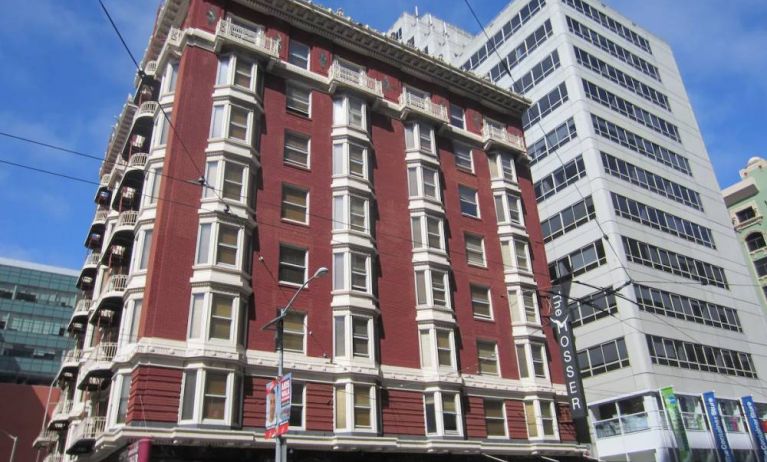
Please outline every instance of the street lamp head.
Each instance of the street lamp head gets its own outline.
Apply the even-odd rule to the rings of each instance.
[[[319,267],[315,272],[312,278],[312,279],[322,277],[326,275],[329,271],[327,267]]]

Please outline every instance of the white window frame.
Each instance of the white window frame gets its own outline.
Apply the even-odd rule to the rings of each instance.
[[[464,240],[465,246],[464,246],[467,264],[471,266],[486,267],[487,265],[485,247],[485,241],[484,236],[471,233],[464,233]],[[478,250],[469,250],[470,242],[478,240]],[[478,253],[481,258],[480,262],[471,260],[470,256]],[[472,243],[476,245],[476,242]]]
[[[474,218],[481,219],[481,214],[479,202],[478,197],[478,190],[469,186],[459,184],[458,190],[459,198],[459,208],[462,215],[465,216]],[[466,202],[470,204],[474,203],[473,204],[476,209],[476,215],[466,212],[464,212],[463,207],[464,200],[462,192],[469,192],[470,190],[473,194],[473,202]]]
[[[292,286],[299,287],[307,280],[308,276],[309,256],[309,252],[307,248],[292,244],[286,243],[281,242],[279,246],[278,261],[278,276],[279,284]],[[298,282],[286,281],[279,279],[279,268],[283,263],[281,259],[282,247],[304,252],[304,268],[303,266],[304,273],[302,281]]]
[[[505,400],[501,399],[487,398],[483,398],[483,411],[487,435],[488,439],[503,439],[508,438],[508,424],[506,408],[506,404]],[[501,404],[502,417],[503,423],[503,428],[504,432],[503,435],[490,435],[487,426],[488,417],[487,414],[487,403],[490,401]],[[497,417],[493,417],[490,419],[497,420],[501,419]]]
[[[154,134],[151,138],[151,149],[166,147],[170,128],[170,124],[166,118],[162,111],[158,111],[155,121],[154,127],[152,133]],[[166,109],[167,116],[172,119],[172,112],[167,110]]]
[[[227,102],[215,102],[212,109],[209,136],[209,141],[219,141],[223,140],[235,143],[244,144],[250,147],[253,143],[253,126],[254,114],[253,110],[241,105]],[[236,138],[231,136],[230,130],[231,126],[231,113],[234,106],[247,112],[245,130],[245,139]],[[222,117],[220,121],[221,127],[216,126],[216,120],[217,108],[222,108]]]
[[[427,213],[420,213],[411,216],[411,237],[413,249],[420,249],[437,250],[442,252],[446,251],[445,241],[444,222],[443,218]],[[439,240],[438,246],[431,245],[429,225],[430,220],[432,223],[436,220]]]
[[[421,164],[416,165],[412,165],[408,167],[408,175],[409,197],[412,198],[422,198],[439,202],[441,199],[441,187],[440,183],[439,172],[437,168],[433,166],[428,166]],[[429,177],[434,180],[434,185],[435,195],[431,196],[427,195],[425,189],[427,174],[426,170],[429,170],[428,178]],[[414,182],[416,191],[413,191]]]
[[[287,62],[292,65],[305,70],[310,70],[311,62],[311,46],[304,43],[296,40],[291,37],[288,44],[288,53]],[[294,46],[301,48],[305,48],[306,54],[305,56],[294,52],[299,50],[294,50]],[[294,57],[298,57],[302,61],[306,61],[305,65],[298,64],[294,62]]]
[[[307,388],[306,383],[293,381],[291,389],[291,414],[296,406],[297,402],[295,398],[296,396],[300,395],[301,399],[301,425],[289,425],[289,429],[296,430],[305,430],[306,426],[306,390]],[[296,393],[296,387],[300,387],[300,393]]]
[[[491,292],[490,288],[486,286],[475,284],[470,284],[470,292],[472,312],[474,319],[489,320],[494,320],[494,313]],[[487,295],[487,299],[488,315],[478,314],[474,308],[474,304],[475,300],[474,295],[474,290],[477,289],[481,290]]]
[[[437,370],[446,370],[457,371],[457,366],[455,336],[454,330],[432,326],[427,327],[423,327],[419,329],[419,349],[422,369]],[[448,334],[448,343],[450,350],[450,364],[446,365],[440,364],[438,334]]]
[[[301,317],[301,330],[300,334],[302,342],[301,350],[300,351],[283,347],[286,354],[295,354],[302,355],[306,354],[307,348],[307,344],[308,330],[307,326],[308,320],[308,313],[303,312],[294,310],[290,310],[287,314],[287,316],[293,315]],[[299,335],[299,332],[294,332],[288,331],[286,327],[283,322],[283,339],[286,334],[291,335]]]
[[[125,307],[122,314],[122,321],[120,322],[119,343],[119,348],[125,347],[125,346],[137,343],[138,329],[140,323],[143,306],[143,298],[130,298],[124,303]]]
[[[209,156],[205,166],[205,178],[206,182],[203,187],[202,200],[220,200],[228,202],[245,204],[248,203],[248,192],[250,189],[250,170],[248,165],[219,156]],[[227,182],[226,177],[227,166],[231,166],[242,169],[242,175],[239,194],[237,199],[224,196],[224,184]]]
[[[365,195],[342,192],[343,193],[334,194],[332,206],[333,210],[333,225],[332,227],[334,231],[343,231],[370,235],[370,201]],[[363,229],[356,229],[353,227],[352,212],[352,201],[362,201],[364,213],[364,225]]]
[[[372,294],[372,259],[370,254],[364,252],[354,251],[347,249],[333,252],[333,288],[332,293],[357,293]],[[366,288],[364,291],[353,288],[352,277],[352,258],[355,256],[365,258]],[[338,287],[338,281],[343,281],[343,287]]]
[[[194,267],[211,266],[239,269],[243,267],[243,259],[246,246],[245,244],[244,227],[233,223],[207,220],[200,222],[198,228]],[[232,265],[227,263],[217,262],[218,258],[220,228],[222,225],[232,227],[237,229],[237,238],[235,260],[235,264]],[[209,240],[207,244],[207,252],[204,256],[205,260],[201,262],[202,254],[202,243],[203,237],[202,229],[207,226],[209,230]]]
[[[334,358],[348,361],[358,361],[366,363],[373,363],[376,357],[374,340],[375,332],[374,319],[369,316],[350,313],[335,313],[333,317],[333,354]],[[359,321],[361,320],[366,323],[367,340],[367,355],[363,355],[355,353],[354,342],[355,337],[353,329],[355,320]],[[339,342],[344,351],[339,351]],[[343,327],[339,330],[340,323]],[[342,320],[342,324],[337,321]]]
[[[520,378],[533,380],[537,379],[544,380],[549,380],[550,376],[548,368],[548,358],[545,343],[538,341],[520,341],[515,344],[515,355],[517,356]],[[535,368],[536,363],[533,352],[534,350],[540,352],[543,375],[539,375]],[[521,360],[524,360],[526,374],[523,374]],[[520,346],[524,352],[524,358],[519,357],[520,352],[519,350]]]
[[[132,375],[130,371],[116,373],[114,377],[109,402],[108,417],[109,427],[122,427],[126,425],[126,423],[128,412],[128,404],[126,400],[124,422],[119,422],[117,421],[120,411],[120,406],[122,397],[122,393],[126,385],[128,386],[128,392],[129,394],[132,380]]]
[[[223,55],[219,55],[216,78],[215,88],[230,87],[234,87],[255,94],[260,97],[263,89],[263,77],[260,66],[255,62],[233,53],[228,53]],[[247,87],[237,84],[235,79],[237,71],[237,64],[245,64],[245,66],[250,66],[250,83]]]
[[[559,439],[559,435],[555,404],[553,400],[529,399],[524,399],[525,409],[526,428],[528,431],[528,439],[533,440]],[[544,405],[548,405],[551,412],[552,429],[554,433],[550,434],[544,434],[543,416],[541,410]],[[527,404],[532,402],[534,411],[534,417],[536,426],[537,434],[534,436],[529,435],[529,419],[532,418],[528,415]]]
[[[176,60],[170,60],[167,64],[163,74],[161,88],[161,95],[170,95],[174,94],[177,86],[178,70],[179,62]]]
[[[477,374],[482,375],[491,376],[495,376],[500,377],[501,375],[497,341],[490,340],[476,339],[477,357]],[[492,345],[493,349],[493,357],[484,357],[480,356],[480,347],[479,349],[481,343],[487,345]],[[493,361],[495,365],[495,373],[487,372],[483,372],[481,369],[481,365],[483,361]]]
[[[332,174],[334,178],[341,177],[348,177],[361,179],[365,180],[369,180],[369,151],[368,147],[362,144],[346,140],[338,140],[333,143],[333,150],[332,154],[333,170]],[[361,150],[362,154],[362,175],[353,173],[351,167],[352,163],[351,156],[352,148]]]
[[[240,412],[235,413],[234,406],[241,406],[241,390],[242,386],[240,376],[233,371],[209,368],[189,368],[184,370],[182,383],[178,419],[178,423],[185,423],[206,424],[230,426],[238,423],[233,421],[235,416]],[[227,374],[227,378],[223,419],[212,419],[203,417],[205,394],[205,386],[208,373],[220,373]],[[186,396],[187,388],[187,381],[191,371],[195,371],[194,392],[192,410],[192,418],[182,419],[184,405],[186,399],[191,399]]]
[[[307,189],[287,183],[282,183],[280,205],[281,203],[280,212],[281,220],[287,222],[305,225],[309,225],[310,218],[310,191]],[[296,192],[303,193],[304,199],[303,210],[304,208],[304,217],[303,221],[293,219],[285,216],[286,204],[295,208],[299,208],[303,205],[288,202],[285,198],[285,193],[288,189]]]
[[[416,300],[416,305],[420,307],[442,307],[442,305],[436,305],[434,301],[434,288],[433,281],[435,276],[434,272],[439,272],[443,273],[443,277],[445,293],[445,305],[443,309],[452,310],[452,307],[450,294],[449,271],[446,269],[440,269],[428,267],[418,267],[415,272]],[[418,279],[418,274],[423,272],[424,285],[423,289],[419,288]],[[423,291],[423,296],[425,303],[420,303],[418,302],[421,289]]]
[[[532,273],[530,256],[529,251],[529,243],[521,238],[516,237],[511,239],[505,239],[501,241],[502,258],[505,269],[519,272]],[[527,263],[526,267],[520,267],[517,254],[517,249],[518,243],[523,244]]]
[[[507,292],[509,307],[511,315],[512,324],[532,324],[541,325],[539,303],[536,291],[534,288],[523,286],[519,287],[510,288]],[[525,294],[531,295],[532,306],[529,307],[525,298]],[[528,307],[533,313],[534,320],[528,319]]]
[[[199,342],[232,347],[236,347],[239,341],[244,328],[241,324],[244,313],[243,301],[240,294],[215,290],[194,290],[191,295],[189,305],[189,313],[186,333],[188,342],[199,343]],[[229,333],[229,339],[211,338],[211,329],[213,314],[213,302],[214,296],[231,297]],[[199,299],[200,307],[194,306]],[[193,332],[196,328],[197,332]]]
[[[146,175],[144,189],[144,207],[155,207],[159,201],[160,191],[163,174],[163,165],[162,164],[149,168]]]
[[[304,169],[310,169],[311,165],[311,139],[310,135],[294,131],[286,130],[284,133],[282,153],[283,155],[283,163],[284,165],[296,167]],[[306,160],[305,164],[288,159],[285,155],[285,153],[288,149],[287,142],[288,137],[299,138],[306,141]],[[299,151],[298,150],[290,148],[295,151]]]
[[[375,385],[366,384],[357,382],[358,383],[337,383],[334,387],[333,420],[334,430],[338,432],[353,432],[378,433],[378,422],[377,389]],[[355,393],[365,393],[366,391],[369,397],[370,427],[359,427],[355,419]],[[339,412],[337,400],[344,399],[345,408],[344,425],[340,426],[338,419]]]
[[[427,123],[419,121],[412,121],[405,124],[405,131],[406,151],[418,151],[427,155],[436,156],[437,150],[436,140],[434,127]],[[421,142],[422,136],[422,132],[427,129],[429,130],[428,137],[430,140],[430,147],[423,146]],[[409,145],[409,140],[413,144]]]
[[[350,127],[363,132],[367,132],[368,126],[368,106],[366,101],[360,98],[346,94],[338,94],[333,99],[333,127]],[[352,102],[360,104],[361,118],[361,122],[359,125],[352,123]]]
[[[458,142],[453,142],[454,161],[457,169],[475,174],[474,152],[473,148],[466,144]],[[466,158],[466,154],[468,157],[468,165],[463,165],[462,163]]]
[[[423,397],[424,413],[424,428],[426,437],[435,436],[463,436],[464,431],[462,423],[462,415],[461,396],[459,392],[440,391],[428,392],[424,393]],[[445,395],[451,395],[455,405],[456,413],[456,430],[445,431],[444,418],[444,403]],[[435,432],[428,432],[428,421],[426,405],[428,395],[432,395],[434,406]]]
[[[497,220],[499,224],[513,224],[521,226],[524,226],[524,222],[522,210],[521,199],[519,196],[507,191],[500,193],[494,194],[494,198]],[[515,207],[517,217],[515,220],[512,216],[512,211]]]
[[[311,88],[299,84],[295,82],[290,81],[286,83],[285,95],[286,99],[285,108],[288,113],[298,114],[307,118],[311,118],[312,110],[312,96],[313,92]],[[296,107],[292,107],[290,104],[290,100],[288,94],[292,90],[299,90],[308,92],[308,107],[306,112]]]
[[[492,152],[489,157],[489,164],[491,176],[491,179],[496,180],[503,180],[515,183],[517,182],[517,171],[514,157],[512,154],[505,152]],[[511,172],[507,171],[510,167]]]
[[[449,119],[449,124],[453,127],[464,130],[467,130],[466,125],[466,109],[460,106],[451,103],[448,108],[449,114],[448,113]],[[461,115],[461,124],[457,125],[453,123],[454,119],[453,115],[453,108],[456,108],[460,109]]]
[[[142,228],[138,235],[136,242],[134,245],[134,274],[145,273],[148,271],[148,267],[150,263],[151,253],[151,248],[153,236],[153,228],[151,225],[150,227]]]

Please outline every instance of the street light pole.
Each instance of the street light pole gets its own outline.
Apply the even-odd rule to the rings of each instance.
[[[262,327],[262,331],[274,325],[276,328],[276,337],[278,361],[277,370],[277,379],[281,378],[283,375],[284,353],[283,340],[284,320],[298,295],[305,289],[312,280],[325,276],[329,270],[325,267],[320,267],[315,271],[314,275],[305,281],[294,294],[285,307],[281,308],[278,316]],[[282,435],[278,435],[275,439],[275,462],[287,462],[287,443]]]
[[[0,429],[0,433],[1,432],[13,440],[13,443],[9,460],[9,462],[14,462],[15,452],[17,444],[18,438],[18,436],[13,435],[8,432],[4,430]]]

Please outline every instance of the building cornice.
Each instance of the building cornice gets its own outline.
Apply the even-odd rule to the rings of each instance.
[[[495,111],[518,117],[532,104],[529,100],[504,89],[471,73],[463,71],[449,64],[390,38],[385,35],[351,19],[314,4],[298,0],[235,0],[241,4],[252,9],[281,19],[293,26],[325,38],[340,46],[392,65],[406,73],[444,88],[454,93],[466,95]]]

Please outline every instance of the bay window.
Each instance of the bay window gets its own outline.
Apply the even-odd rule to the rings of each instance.
[[[491,177],[491,179],[497,179],[506,180],[512,182],[516,182],[514,158],[510,153],[502,152],[494,152],[489,155],[489,166]]]
[[[205,183],[203,190],[203,198],[220,198],[243,203],[247,202],[247,186],[245,180],[248,170],[245,165],[227,160],[221,159],[211,160],[206,162]]]
[[[528,245],[526,241],[522,239],[517,238],[510,240],[505,240],[501,242],[503,264],[506,270],[513,270],[526,272],[530,272],[528,249]]]
[[[131,373],[121,373],[115,375],[112,388],[113,398],[111,401],[112,412],[111,417],[111,422],[118,425],[125,424],[126,422],[127,412],[131,386]]]
[[[450,308],[448,272],[436,269],[427,268],[416,270],[415,274],[416,280],[416,293],[417,305],[422,306],[432,306],[437,307]]]
[[[263,91],[263,77],[257,64],[235,54],[228,54],[219,56],[218,67],[216,81],[216,86],[220,87],[227,86],[234,86],[249,92],[254,93],[260,97]]]
[[[333,100],[333,126],[349,126],[363,131],[367,131],[367,105],[362,99],[343,94],[341,95],[336,95]]]
[[[123,346],[136,343],[138,339],[138,331],[143,303],[143,299],[139,298],[135,298],[126,301],[124,310],[122,316],[122,321],[120,324],[120,346]]]
[[[153,229],[151,228],[141,231],[137,240],[137,248],[140,249],[139,252],[136,264],[136,271],[146,271],[148,267],[153,233]]]
[[[405,132],[406,150],[417,150],[423,153],[434,155],[436,155],[436,145],[434,135],[434,128],[430,125],[422,122],[412,121],[405,124]]]
[[[511,314],[512,323],[517,323],[524,322],[536,324],[540,324],[538,304],[535,290],[523,288],[521,289],[513,289],[508,291],[508,301]]]
[[[421,367],[426,369],[437,368],[449,368],[455,370],[456,366],[455,353],[455,341],[453,329],[431,328],[419,330],[419,341],[420,347]]]
[[[369,234],[369,202],[365,197],[352,194],[338,194],[333,196],[333,230],[349,230]]]
[[[218,222],[208,222],[199,224],[196,261],[196,265],[205,265],[212,264],[220,266],[239,268],[245,266],[240,263],[243,259],[244,254],[248,251],[244,242],[244,230],[239,226],[231,224]]]
[[[513,194],[507,193],[502,193],[494,195],[496,214],[498,223],[511,223],[519,225],[522,225],[521,212],[521,202],[519,197]]]
[[[377,432],[377,406],[376,387],[372,385],[345,383],[336,385],[334,394],[335,414],[335,431],[358,431]]]
[[[537,400],[524,401],[524,407],[529,439],[554,439],[558,437],[556,426],[554,403],[553,401],[535,399]]]
[[[352,142],[338,142],[333,144],[333,176],[350,176],[368,180],[369,175],[368,170],[368,150],[364,145]]]
[[[334,356],[337,358],[343,358],[348,360],[359,359],[371,360],[374,358],[373,349],[374,329],[373,318],[366,316],[346,314],[344,315],[334,315]]]
[[[548,379],[547,364],[547,358],[544,344],[539,342],[526,342],[515,345],[520,376],[523,379],[534,377],[535,378]]]
[[[453,393],[442,391],[424,394],[424,406],[426,430],[427,436],[458,436],[462,435],[460,395],[457,393]]]
[[[411,217],[411,225],[413,248],[418,249],[428,248],[438,250],[445,250],[443,223],[443,219],[429,215],[417,215]]]
[[[165,95],[175,93],[176,86],[177,82],[178,70],[179,61],[169,61],[166,67],[164,75],[162,79],[161,94]]]
[[[182,390],[180,419],[180,423],[215,424],[229,426],[239,424],[239,407],[241,403],[241,390],[240,377],[232,371],[212,369],[187,369],[184,374]]]
[[[216,103],[213,107],[210,132],[210,139],[228,139],[249,144],[252,142],[253,112],[244,107],[227,103]]]
[[[194,292],[191,297],[188,334],[188,340],[202,340],[210,342],[227,344],[232,346],[241,339],[242,329],[238,329],[243,309],[239,295],[215,292]]]
[[[372,293],[370,285],[370,280],[369,276],[371,268],[370,255],[362,253],[350,251],[344,251],[340,252],[335,252],[333,256],[333,291],[351,291],[367,293]]]
[[[146,176],[144,189],[145,193],[145,206],[154,206],[159,201],[160,187],[161,181],[163,174],[163,170],[162,165],[158,167],[150,168]]]
[[[409,195],[411,198],[416,197],[423,197],[440,201],[440,191],[439,174],[436,169],[422,165],[414,166],[408,168],[408,177]]]

